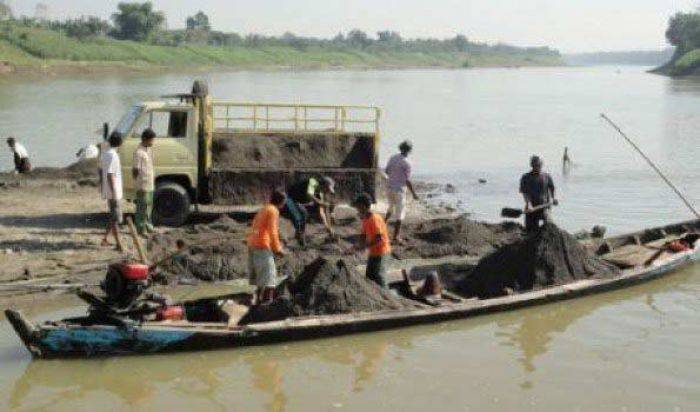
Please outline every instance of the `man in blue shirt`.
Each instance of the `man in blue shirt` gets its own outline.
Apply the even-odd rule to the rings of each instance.
[[[533,232],[539,229],[541,223],[550,221],[549,208],[545,208],[535,211],[531,211],[532,208],[550,203],[554,205],[558,204],[555,194],[555,187],[551,176],[547,173],[542,171],[543,163],[542,159],[538,156],[532,156],[530,162],[532,170],[522,176],[520,182],[520,191],[523,195],[525,203],[525,226],[527,232]]]

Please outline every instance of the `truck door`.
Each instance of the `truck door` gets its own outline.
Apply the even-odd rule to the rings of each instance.
[[[155,132],[156,138],[153,148],[154,165],[155,177],[169,175],[187,177],[192,185],[196,187],[197,179],[197,145],[194,136],[194,119],[192,110],[187,108],[177,109],[156,109],[145,112],[137,122],[130,135],[128,145],[134,147],[129,149],[125,147],[123,151],[128,159],[124,162],[125,170],[128,162],[129,170],[128,176],[124,176],[126,187],[133,188],[133,181],[130,170],[133,160],[133,153],[136,147],[140,142],[140,136],[145,129],[150,128]]]

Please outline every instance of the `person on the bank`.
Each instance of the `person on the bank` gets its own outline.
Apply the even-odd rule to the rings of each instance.
[[[154,143],[156,135],[152,129],[148,128],[142,132],[141,139],[141,143],[134,152],[133,159],[132,173],[134,180],[136,191],[135,206],[136,204],[135,225],[141,236],[154,231],[151,219],[153,204],[153,195],[155,186],[152,147]]]
[[[359,215],[362,220],[362,233],[360,237],[360,242],[354,248],[359,251],[364,250],[368,250],[368,258],[366,268],[366,277],[376,283],[381,287],[387,287],[386,273],[388,262],[391,252],[391,246],[387,226],[383,218],[377,213],[373,213],[371,209],[373,201],[369,194],[362,194],[354,200],[353,205],[357,210]]]
[[[551,176],[547,173],[542,171],[543,165],[543,160],[538,156],[532,156],[530,161],[531,171],[522,176],[520,182],[520,192],[523,196],[525,204],[525,226],[527,232],[532,232],[538,230],[541,223],[548,222],[551,218],[549,208],[545,208],[535,211],[531,211],[531,209],[550,203],[554,205],[558,204],[555,194],[555,187]]]
[[[27,149],[13,137],[8,137],[6,141],[13,155],[14,161],[14,171],[16,174],[23,173],[21,174],[27,173],[31,171],[31,165]]]
[[[122,135],[118,132],[113,132],[109,138],[109,149],[102,153],[100,159],[100,168],[102,176],[102,195],[103,199],[107,200],[109,212],[109,222],[102,242],[102,246],[110,246],[108,238],[112,234],[116,243],[116,249],[122,253],[124,250],[119,231],[119,227],[122,223],[121,201],[123,196],[123,191],[121,165],[119,154],[116,149],[120,147],[123,141]]]
[[[400,236],[402,223],[406,215],[406,201],[407,189],[411,193],[414,199],[418,201],[418,197],[410,180],[412,168],[411,164],[407,158],[412,151],[412,145],[410,141],[404,141],[399,146],[400,153],[396,154],[390,158],[385,169],[388,179],[388,191],[387,195],[388,203],[388,208],[385,221],[389,223],[393,215],[395,218],[393,240],[397,243],[403,243]]]
[[[295,236],[301,245],[305,247],[306,241],[305,236],[307,223],[309,219],[310,215],[317,217],[324,226],[330,236],[334,235],[331,218],[333,204],[329,201],[329,197],[335,194],[335,182],[332,178],[325,176],[318,178],[313,178],[304,179],[292,185],[287,191],[287,198],[283,212],[284,216],[290,219],[295,229]]]
[[[280,210],[284,207],[286,200],[286,195],[279,191],[274,191],[271,196],[270,202],[257,213],[252,223],[247,236],[249,276],[249,284],[256,287],[255,298],[256,304],[267,303],[271,302],[274,298],[275,289],[278,284],[277,270],[274,258],[275,254],[283,257],[286,253],[279,238],[279,222]]]

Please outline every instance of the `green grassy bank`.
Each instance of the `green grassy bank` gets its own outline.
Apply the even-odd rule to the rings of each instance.
[[[676,52],[669,62],[658,68],[653,70],[654,73],[663,74],[671,76],[678,77],[693,75],[700,75],[700,49],[694,49],[687,52]]]
[[[419,52],[375,49],[370,50],[343,48],[336,49],[314,46],[302,49],[286,46],[260,46],[256,47],[238,46],[223,47],[188,44],[177,46],[163,46],[101,37],[80,40],[66,36],[57,31],[4,24],[0,24],[0,66],[6,73],[29,71],[58,71],[75,67],[130,67],[135,69],[160,68],[170,68],[174,69],[212,67],[248,68],[277,67],[304,68],[378,68],[441,67],[451,68],[474,67],[551,66],[563,64],[559,54],[520,49],[516,52],[505,53],[492,51],[470,53],[464,52]]]

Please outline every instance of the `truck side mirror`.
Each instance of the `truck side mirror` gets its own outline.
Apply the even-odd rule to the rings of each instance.
[[[106,121],[103,125],[103,139],[106,140],[108,139],[109,133],[109,123],[107,122]]]

